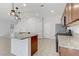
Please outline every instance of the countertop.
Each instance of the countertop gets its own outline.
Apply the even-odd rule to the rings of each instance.
[[[68,33],[58,33],[55,35],[61,35],[72,36],[72,34]]]
[[[56,36],[56,52],[58,52],[58,48],[59,44],[57,43],[59,43],[58,38],[59,40],[58,36],[72,36],[72,33],[70,32],[65,32],[61,33],[56,33],[55,38]]]
[[[16,32],[11,35],[12,38],[21,39],[31,38],[33,36],[39,35],[38,34],[25,32]]]
[[[74,33],[74,35],[72,36],[58,36],[59,46],[62,47],[73,49],[79,50],[79,34]]]

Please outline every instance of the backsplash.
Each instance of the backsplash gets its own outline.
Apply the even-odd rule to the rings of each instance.
[[[77,26],[68,27],[68,29],[71,29],[73,33],[74,35],[74,33],[78,33],[79,35],[79,25],[75,25]]]

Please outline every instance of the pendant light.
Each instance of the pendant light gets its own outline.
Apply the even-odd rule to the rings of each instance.
[[[10,15],[15,17],[15,19],[20,20],[21,19],[20,16],[20,12],[18,10],[19,8],[14,6],[14,3],[12,3],[12,8],[9,14]]]
[[[16,16],[15,15],[16,13],[14,9],[14,3],[12,3],[12,10],[10,11],[10,15]]]

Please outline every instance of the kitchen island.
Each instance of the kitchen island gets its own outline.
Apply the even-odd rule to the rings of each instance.
[[[79,34],[76,33],[75,32],[73,36],[60,36],[58,37],[59,39],[58,38],[59,42],[59,47],[58,45],[59,49],[59,55],[62,56],[79,56]]]
[[[17,32],[19,33],[15,32],[17,33],[12,34],[11,43],[11,53],[16,56],[33,56],[33,55],[38,49],[38,35],[36,34],[24,32]]]

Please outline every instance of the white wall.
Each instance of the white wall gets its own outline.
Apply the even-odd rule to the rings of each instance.
[[[59,24],[61,21],[60,22],[60,17],[57,16],[55,17],[52,18],[52,17],[45,18],[44,29],[44,37],[47,38],[51,39],[55,39],[55,24]]]
[[[11,45],[11,42],[10,42],[10,35],[6,35],[6,34],[9,34],[10,33],[10,24],[13,23],[14,21],[11,21],[14,20],[14,18],[8,15],[8,12],[10,11],[11,8],[11,4],[8,4],[8,3],[0,3],[0,57],[1,55],[9,55],[10,54],[10,45]],[[6,36],[5,35],[6,35]]]
[[[78,24],[74,26],[71,26],[67,29],[71,29],[73,33],[75,33],[79,34],[79,24]]]
[[[55,24],[60,23],[61,20],[61,16],[62,16],[64,10],[65,4],[63,4],[62,6],[59,7],[59,8],[57,8],[57,10],[55,10],[55,13],[56,15],[54,15],[54,13],[51,16],[49,16],[49,13],[48,16],[45,17],[44,19],[44,38],[55,39]],[[34,18],[34,17],[29,17],[29,18],[22,19],[22,21],[20,23],[18,23],[18,25],[16,26],[15,30],[14,30],[15,32],[19,32],[22,31],[22,32],[33,32],[33,33],[41,34],[39,35],[40,36],[40,39],[42,37],[42,21],[41,18]],[[58,6],[57,6],[58,7]],[[45,14],[44,14],[45,15]],[[54,15],[54,16],[53,16]]]
[[[10,27],[8,22],[6,21],[0,20],[0,36],[3,36],[9,33],[9,29]]]
[[[37,34],[39,34],[40,39],[41,38],[42,30],[41,24],[42,26],[41,22],[42,23],[40,19],[38,18],[30,17],[28,18],[22,18],[20,23],[19,21],[16,27],[15,26],[14,32],[29,32]]]
[[[22,19],[22,21],[18,23],[14,30],[14,32],[30,32],[38,34],[40,34],[39,37],[42,38],[42,22],[41,18],[37,18],[31,17],[30,18],[26,18]],[[60,17],[57,16],[53,18],[52,17],[48,17],[44,19],[44,38],[54,39],[55,37],[55,24],[60,23]]]
[[[21,22],[18,23],[14,30],[14,32],[30,32],[34,33],[39,34],[39,37],[42,38],[42,19],[40,18],[30,17],[28,18],[23,18]],[[61,23],[61,19],[60,21],[61,17],[59,16],[55,16],[57,17],[48,17],[44,18],[44,38],[55,39],[55,24],[57,24]]]
[[[8,11],[9,12],[11,8],[11,4],[5,3],[0,3],[0,36],[3,36],[9,33],[10,33],[10,25],[12,21],[13,18],[12,17],[8,15]]]
[[[39,34],[39,37],[42,38],[42,22],[41,18],[37,18],[31,17],[30,18],[26,18],[22,19],[22,21],[18,23],[14,30],[14,32],[30,32],[34,33]],[[55,37],[55,24],[60,23],[60,17],[56,17],[52,18],[53,17],[48,17],[44,19],[44,38],[54,39]]]

